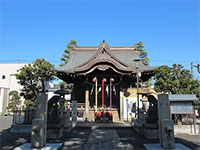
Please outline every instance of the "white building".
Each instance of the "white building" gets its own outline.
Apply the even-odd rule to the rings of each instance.
[[[18,70],[24,66],[29,64],[27,63],[0,63],[0,114],[1,116],[2,112],[6,112],[6,107],[8,106],[9,96],[9,92],[15,90],[19,92],[19,95],[21,91],[20,91],[23,87],[19,84],[17,79],[16,78],[15,74],[19,72],[16,71]],[[56,95],[54,93],[55,91],[60,89],[61,88],[55,85],[51,82],[45,82],[46,90],[48,90],[48,101],[52,96]],[[70,94],[66,94],[68,95],[65,95],[65,99],[69,100],[70,98]],[[24,98],[22,96],[20,100],[21,102],[21,106],[24,102]]]
[[[8,104],[9,95],[8,97],[9,92],[15,90],[19,92],[20,94],[20,89],[22,89],[22,87],[18,82],[15,75],[19,69],[26,65],[28,65],[28,63],[0,63],[0,115],[2,112],[6,112],[6,108]],[[22,104],[24,99],[21,98]]]

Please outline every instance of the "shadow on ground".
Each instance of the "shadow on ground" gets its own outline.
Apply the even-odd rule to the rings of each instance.
[[[75,129],[74,129],[69,132],[65,132],[63,137],[61,139],[51,140],[47,140],[48,143],[62,143],[61,148],[60,146],[59,150],[79,150],[88,149],[87,145],[90,135],[93,130],[97,130],[92,127],[79,127]],[[112,128],[107,127],[109,128],[100,127],[102,128],[97,128],[103,130],[106,132],[109,130],[116,130],[117,133],[121,141],[120,143],[123,145],[123,149],[130,150],[145,150],[145,148],[142,144],[151,143],[159,143],[159,141],[157,140],[149,140],[145,139],[142,135],[137,134],[133,128],[127,127],[119,128],[121,127]],[[22,144],[31,142],[31,138],[30,134],[18,134],[10,133],[8,128],[7,130],[3,130],[2,129],[0,142],[2,150],[10,150]],[[178,135],[176,138],[176,143],[181,143],[190,148],[194,150],[199,150],[200,148],[200,144],[198,141],[199,136],[188,135],[182,136],[184,135]]]
[[[181,135],[177,135],[175,139],[176,143],[180,143],[192,149],[193,150],[200,150],[200,135],[193,135],[183,134],[179,134]]]
[[[58,149],[61,150],[65,149],[76,150],[83,149],[83,147],[87,141],[90,134],[91,129],[78,129],[78,128],[73,130],[70,132],[66,132],[63,137],[59,139],[51,140],[47,139],[47,143],[62,143],[62,146]],[[11,150],[25,143],[30,143],[31,141],[31,136],[30,134],[26,134],[10,133],[10,127],[9,129],[3,130],[0,134],[0,144],[1,150]]]
[[[121,141],[127,150],[145,150],[145,146],[144,148],[143,144],[150,143],[157,143],[160,141],[156,140],[148,140],[143,137],[143,135],[137,134],[135,130],[133,129],[126,128],[122,129],[117,129],[117,132],[121,140]]]
[[[30,134],[22,134],[10,133],[10,128],[8,129],[2,130],[0,134],[0,141],[1,149],[4,150],[11,150],[20,145],[26,143],[30,143]]]

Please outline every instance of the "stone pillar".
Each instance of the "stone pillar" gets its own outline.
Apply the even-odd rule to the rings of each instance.
[[[67,108],[66,111],[66,120],[68,124],[70,121],[70,108]]]
[[[85,121],[88,121],[89,115],[89,92],[88,88],[85,92]]]
[[[41,148],[45,146],[46,144],[46,140],[47,124],[47,94],[43,93],[39,93],[38,97],[37,98],[37,104],[36,115],[36,119],[33,120],[32,123],[31,141],[31,147],[34,148]]]
[[[62,128],[65,124],[66,122],[66,116],[64,102],[66,101],[62,98],[60,98],[59,103],[60,104],[59,111],[59,117],[60,121],[59,121]]]
[[[158,95],[158,108],[159,126],[160,144],[163,149],[175,149],[175,144],[174,133],[173,122],[170,118],[170,111],[168,95],[166,94],[162,94]]]
[[[72,128],[76,127],[77,123],[77,101],[72,101]]]
[[[141,108],[145,110],[146,113],[148,109],[147,101],[148,102],[147,96],[143,96],[141,102],[142,100],[143,107]]]

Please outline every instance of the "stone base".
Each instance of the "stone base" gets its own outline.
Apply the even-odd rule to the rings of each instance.
[[[10,132],[13,133],[31,133],[32,130],[31,125],[32,124],[21,124],[19,125],[11,125],[11,127]]]
[[[47,132],[47,138],[50,139],[58,139],[62,137],[63,135],[63,129],[59,128],[54,128],[56,129],[48,129]]]
[[[46,146],[40,149],[41,148],[33,148],[31,149],[31,143],[26,143],[20,146],[15,148],[14,150],[57,150],[62,144],[63,143],[50,143],[46,144]]]
[[[160,144],[143,144],[147,150],[167,150],[162,148],[161,148]],[[187,147],[182,144],[178,143],[175,144],[175,149],[170,149],[173,150],[193,150]]]
[[[144,135],[145,138],[148,139],[159,139],[159,132],[158,125],[156,124],[144,124],[137,122],[135,122],[134,125],[134,129],[135,129],[137,133]]]
[[[144,135],[146,139],[159,139],[159,130],[157,129],[146,129],[146,131]]]

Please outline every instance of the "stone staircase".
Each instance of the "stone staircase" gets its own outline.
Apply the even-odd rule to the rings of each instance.
[[[113,115],[113,122],[118,122],[120,120],[118,110],[114,110],[112,111]],[[90,121],[94,122],[95,120],[95,111],[91,110],[89,112],[88,121]],[[85,112],[84,110],[83,116],[83,120],[85,120]]]

